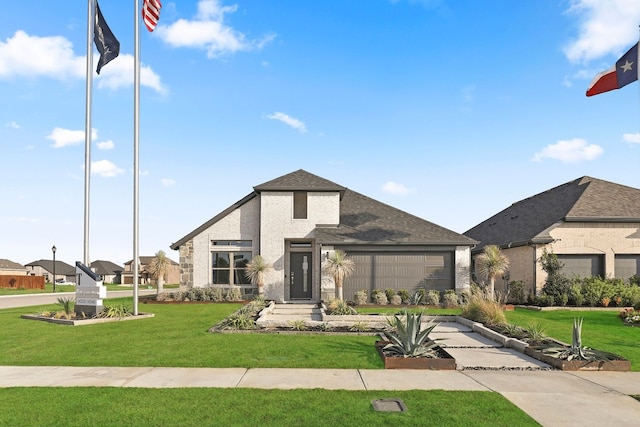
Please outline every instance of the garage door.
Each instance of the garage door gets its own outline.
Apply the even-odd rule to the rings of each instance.
[[[568,276],[572,276],[576,275],[580,277],[588,277],[597,276],[604,277],[604,255],[590,255],[586,254],[582,255],[566,255],[558,254],[557,256],[559,261],[564,264],[561,272]]]
[[[640,274],[640,255],[628,255],[615,255],[615,278],[619,278],[624,280],[628,280],[632,276]]]
[[[355,293],[360,290],[367,290],[370,296],[374,289],[382,290],[389,288],[396,290],[406,290],[411,293],[420,288],[433,289],[443,291],[454,288],[454,271],[453,264],[454,254],[450,252],[406,253],[399,252],[395,253],[349,252],[348,257],[354,261],[355,270],[353,275],[345,281],[343,286],[344,298],[351,301]]]

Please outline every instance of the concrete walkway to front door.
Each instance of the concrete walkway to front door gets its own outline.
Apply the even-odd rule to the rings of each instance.
[[[458,370],[473,369],[528,370],[549,370],[550,366],[526,355],[515,349],[506,347],[501,343],[486,337],[473,330],[471,326],[457,322],[455,316],[445,316],[451,320],[443,321],[438,321],[438,326],[431,332],[430,337],[438,342],[451,356],[455,358]],[[266,310],[264,315],[257,322],[260,327],[271,328],[293,328],[293,322],[305,321],[308,326],[328,325],[345,326],[348,322],[344,320],[347,316],[335,316],[340,320],[331,320],[331,316],[324,315],[323,311],[318,304],[276,304],[270,309]],[[374,316],[359,315],[354,317],[353,323],[365,322]],[[377,326],[386,324],[386,316],[377,315]]]

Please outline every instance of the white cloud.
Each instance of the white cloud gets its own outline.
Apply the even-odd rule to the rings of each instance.
[[[124,170],[116,166],[115,164],[108,160],[98,160],[100,161],[91,162],[91,174],[98,175],[104,177],[114,177],[124,172]]]
[[[269,34],[258,40],[247,40],[245,35],[224,23],[225,14],[235,13],[238,5],[222,6],[219,0],[199,0],[198,5],[198,12],[194,20],[181,19],[169,25],[159,25],[154,32],[166,43],[175,47],[186,47],[202,49],[206,50],[208,58],[214,58],[226,54],[230,54],[240,51],[246,51],[256,49],[260,49],[274,38],[274,34]]]
[[[75,145],[82,143],[85,139],[85,130],[72,130],[56,127],[52,131],[46,138],[54,141],[53,148],[60,148],[68,146]],[[92,128],[92,134],[91,136],[92,140],[97,139],[97,130]]]
[[[105,141],[99,142],[96,144],[98,149],[103,150],[110,150],[114,148],[115,146],[114,142],[110,140]]]
[[[172,179],[164,178],[160,180],[163,187],[171,188],[169,187],[175,187],[176,183],[176,181]]]
[[[298,130],[302,133],[306,133],[307,131],[305,124],[299,120],[288,115],[280,112],[276,112],[266,116],[268,119],[277,120],[282,122],[293,128]]]
[[[630,134],[632,133],[625,133],[627,134],[623,134],[623,141],[630,143],[636,144],[640,144],[640,133],[636,133]]]
[[[29,35],[23,31],[18,31],[5,42],[0,42],[0,78],[25,77],[47,77],[65,81],[71,79],[86,79],[86,55],[76,56],[71,42],[65,38],[60,36],[41,37]],[[100,75],[93,75],[98,88],[116,89],[133,85],[133,79],[134,57],[129,54],[120,54],[117,58],[104,67]],[[160,93],[166,92],[157,74],[149,66],[141,66],[141,85],[149,87]],[[94,54],[94,69],[100,55]]]
[[[600,146],[593,144],[589,144],[583,139],[575,138],[571,140],[559,141],[555,144],[548,145],[541,151],[534,155],[533,161],[541,161],[546,158],[558,160],[564,163],[574,163],[582,161],[587,161],[594,160],[603,154],[604,150]]]
[[[640,19],[640,2],[633,0],[572,0],[571,5],[567,12],[569,14],[577,15],[580,22],[579,27],[579,35],[564,48],[565,55],[571,62],[587,62],[610,54],[621,55],[638,39],[638,29],[637,24]]]
[[[11,121],[11,122],[6,123],[6,127],[9,127],[15,129],[20,129],[21,126],[16,122],[15,121]]]
[[[382,186],[382,191],[389,194],[396,195],[406,195],[412,192],[412,191],[402,184],[397,183],[392,181],[389,181]]]
[[[39,77],[43,76],[64,80],[71,78],[85,78],[85,56],[75,56],[73,50],[71,42],[65,38],[60,36],[43,37],[31,36],[20,30],[4,42],[0,42],[0,78],[10,78],[16,76]]]
[[[103,88],[115,90],[125,87],[132,87],[134,82],[133,78],[135,62],[133,55],[127,54],[120,54],[118,57],[103,68],[99,76],[94,76],[98,88]],[[141,64],[140,75],[140,85],[150,88],[161,94],[165,94],[169,91],[162,83],[160,77],[148,66]],[[97,63],[98,55],[93,62]]]

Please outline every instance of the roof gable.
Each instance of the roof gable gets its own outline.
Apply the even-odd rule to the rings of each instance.
[[[254,188],[255,192],[270,191],[313,191],[318,192],[331,191],[344,192],[346,188],[328,180],[310,173],[301,169],[296,171],[256,186]]]
[[[543,243],[551,238],[541,234],[555,224],[572,221],[605,222],[640,222],[640,190],[586,176],[584,176],[515,203],[462,234],[480,241],[476,251],[489,244],[514,246],[537,242]]]

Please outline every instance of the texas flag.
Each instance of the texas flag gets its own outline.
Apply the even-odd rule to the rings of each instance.
[[[638,80],[638,43],[637,43],[616,62],[615,66],[597,75],[593,80],[586,93],[586,96],[593,96],[605,92],[621,88],[637,80]]]

